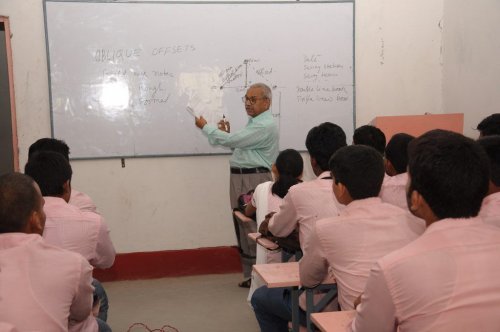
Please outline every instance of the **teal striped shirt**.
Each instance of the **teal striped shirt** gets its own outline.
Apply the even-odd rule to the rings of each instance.
[[[233,153],[230,159],[230,166],[244,168],[265,167],[271,169],[272,165],[275,161],[279,151],[279,134],[277,125],[273,117],[272,113],[268,110],[255,117],[250,117],[248,122],[245,128],[235,133],[227,133],[218,129],[215,125],[206,124],[202,130],[207,136],[210,144],[224,146],[233,149]]]

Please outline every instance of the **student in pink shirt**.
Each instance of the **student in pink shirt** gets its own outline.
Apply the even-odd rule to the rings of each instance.
[[[323,219],[317,222],[309,239],[309,249],[300,261],[300,276],[301,284],[306,287],[315,287],[325,279],[331,269],[337,281],[339,304],[342,310],[354,310],[354,302],[364,289],[372,265],[381,257],[408,244],[424,232],[425,224],[412,216],[408,211],[382,201],[378,196],[384,176],[384,161],[379,152],[369,146],[355,145],[339,149],[331,158],[329,164],[334,183],[333,191],[338,201],[346,206],[339,216]]]
[[[72,205],[68,204],[71,192],[71,183],[72,171],[68,160],[60,153],[49,151],[41,151],[32,155],[25,167],[25,173],[33,178],[39,185],[46,203],[44,209],[47,216],[47,220],[43,236],[47,242],[65,249],[79,253],[87,259],[92,266],[100,268],[110,268],[114,262],[115,256],[115,250],[109,235],[109,230],[102,216],[93,212],[83,211]],[[97,295],[101,301],[99,316],[104,322],[107,318],[107,297],[99,282],[94,281]]]
[[[479,215],[486,222],[500,227],[500,135],[494,135],[480,138],[478,142],[484,149],[489,158],[490,172],[490,177],[488,195],[484,198]]]
[[[412,141],[409,147],[409,168],[408,204],[411,212],[426,221],[427,229],[420,237],[406,246],[383,257],[373,266],[352,326],[352,330],[376,332],[383,331],[422,332],[431,331],[472,331],[489,332],[500,331],[500,277],[500,229],[483,222],[477,215],[488,189],[489,169],[486,154],[476,142],[459,134],[442,130],[433,130]]]
[[[43,206],[44,202],[37,184],[29,177],[18,172],[0,176],[0,331],[49,331],[54,332],[75,331],[98,331],[96,320],[92,315],[92,267],[81,255],[53,246],[45,242],[41,236],[45,222]]]
[[[70,150],[68,145],[64,141],[52,138],[41,138],[34,143],[29,147],[28,160],[34,153],[42,151],[51,151],[61,153],[69,162],[69,156]],[[72,187],[69,203],[75,206],[84,211],[96,212],[96,207],[94,203],[90,197],[84,193],[76,190]]]
[[[354,130],[353,138],[353,145],[365,145],[373,147],[375,149],[383,156],[385,152],[386,142],[386,138],[384,133],[378,128],[374,126],[370,125],[364,125]]]
[[[405,133],[399,133],[392,136],[385,149],[385,169],[388,176],[385,178],[379,195],[383,201],[397,206],[406,210],[408,209],[406,201],[406,184],[408,179],[407,170],[407,165],[408,161],[407,150],[408,145],[415,137]]]
[[[337,201],[332,191],[332,181],[328,166],[328,159],[340,148],[346,146],[346,137],[342,128],[335,124],[329,122],[325,122],[311,129],[306,137],[306,146],[310,155],[311,165],[318,178],[314,180],[301,183],[290,188],[281,205],[278,213],[274,214],[269,222],[269,229],[273,235],[286,238],[298,225],[300,245],[303,252],[307,252],[308,238],[316,221],[320,219],[338,215],[342,207]],[[277,288],[268,288],[264,286],[257,289],[252,296],[251,303],[262,331],[288,331],[287,324],[291,319],[291,302],[290,293],[287,289]],[[302,311],[301,324],[306,325],[305,315]]]
[[[335,124],[329,122],[325,122],[311,129],[306,138],[306,147],[310,156],[310,162],[313,170],[317,178],[311,181],[307,181],[292,187],[285,196],[278,212],[271,217],[268,227],[270,232],[274,235],[280,237],[288,237],[298,226],[299,232],[299,238],[302,251],[307,250],[306,244],[306,240],[309,235],[313,225],[316,221],[322,218],[338,215],[342,206],[336,200],[331,190],[332,182],[328,169],[328,160],[336,150],[346,145],[346,137],[342,128]]]

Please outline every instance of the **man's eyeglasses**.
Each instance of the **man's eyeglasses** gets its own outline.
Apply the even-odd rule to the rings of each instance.
[[[252,97],[248,98],[247,96],[243,96],[242,98],[242,102],[245,103],[248,101],[251,104],[249,105],[254,105],[258,100],[263,99],[267,99],[266,97],[262,97],[260,98],[256,97]]]

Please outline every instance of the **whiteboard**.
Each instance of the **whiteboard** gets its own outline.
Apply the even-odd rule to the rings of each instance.
[[[334,122],[345,130],[347,137],[351,137],[354,129],[354,2],[214,2],[210,3],[170,2],[93,2],[44,0],[44,5],[51,112],[52,136],[67,141],[73,159],[121,157],[196,155],[231,153],[229,149],[210,145],[206,137],[194,124],[194,118],[186,109],[187,105],[214,125],[225,115],[233,132],[244,127],[248,120],[241,98],[252,83],[263,82],[272,88],[273,96],[271,110],[279,127],[280,149],[293,148],[304,151],[307,132],[314,126],[326,121]]]

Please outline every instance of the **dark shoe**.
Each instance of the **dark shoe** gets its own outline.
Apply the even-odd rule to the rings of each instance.
[[[244,288],[250,288],[251,284],[251,279],[248,279],[242,282],[238,283],[238,286]]]

